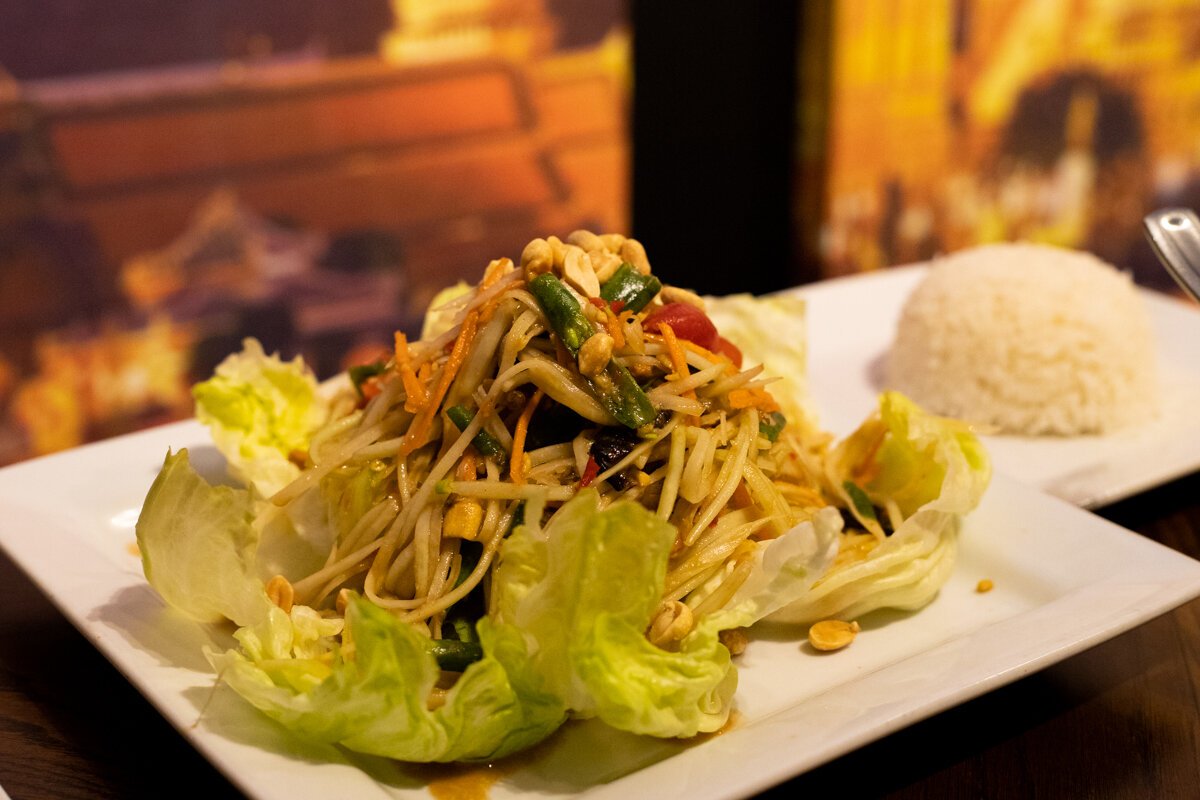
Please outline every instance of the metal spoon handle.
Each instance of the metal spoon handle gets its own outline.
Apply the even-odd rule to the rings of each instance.
[[[1192,210],[1181,208],[1170,208],[1152,212],[1145,216],[1143,222],[1147,237],[1161,262],[1180,286],[1195,299],[1200,300],[1200,220]]]

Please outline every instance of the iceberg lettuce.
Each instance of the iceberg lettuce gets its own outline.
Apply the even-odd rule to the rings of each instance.
[[[325,422],[329,409],[318,391],[316,379],[299,356],[287,363],[276,354],[266,355],[258,340],[244,339],[242,352],[230,355],[218,365],[212,378],[193,387],[197,418],[209,428],[215,444],[227,460],[234,476],[269,497],[298,476],[300,469],[288,459],[294,451],[306,451],[311,434]]]
[[[635,503],[621,501],[601,511],[597,492],[586,490],[562,508],[548,527],[521,525],[505,544],[493,583],[499,611],[478,624],[484,659],[469,666],[436,709],[429,706],[440,671],[423,634],[367,602],[355,600],[347,613],[345,628],[300,605],[285,613],[268,600],[255,561],[259,540],[252,516],[255,500],[249,491],[209,485],[188,465],[186,450],[169,456],[146,501],[137,529],[148,581],[170,604],[205,622],[228,618],[243,626],[235,635],[242,649],[208,655],[222,679],[255,706],[301,735],[364,752],[412,761],[489,760],[534,744],[554,731],[568,716],[595,717],[623,730],[662,736],[688,736],[717,729],[726,721],[737,679],[730,655],[717,636],[722,628],[749,623],[745,615],[716,614],[705,619],[671,652],[648,643],[644,633],[659,603],[675,529]]]
[[[844,526],[842,516],[835,507],[821,508],[810,520],[803,521],[777,538],[755,543],[754,564],[753,570],[728,604],[726,614],[736,615],[738,627],[750,625],[803,598],[834,562],[839,548],[839,534]]]
[[[771,615],[771,620],[804,623],[832,617],[851,619],[879,608],[914,610],[929,603],[949,576],[954,563],[960,518],[977,506],[991,478],[991,465],[985,450],[966,424],[930,415],[898,392],[883,393],[878,411],[830,454],[831,483],[853,487],[853,493],[865,498],[867,516],[874,516],[874,507],[894,507],[902,521],[886,538],[880,527],[878,542],[861,557],[843,557],[801,598]]]
[[[730,340],[743,352],[745,368],[760,363],[764,365],[766,374],[782,379],[771,385],[770,390],[789,418],[794,421],[816,419],[808,391],[807,378],[807,357],[806,304],[803,298],[788,293],[757,297],[745,293],[726,296],[705,298],[707,312],[722,336]]]
[[[428,306],[422,323],[421,340],[428,341],[434,339],[454,327],[454,319],[459,312],[457,306],[449,309],[443,308],[448,304],[472,291],[474,287],[461,280],[456,283],[437,292]]]
[[[676,534],[675,528],[635,502],[617,502],[600,511],[598,492],[586,489],[562,507],[545,530],[529,524],[518,528],[505,544],[492,588],[498,595],[495,619],[481,622],[481,629],[510,626],[520,631],[530,646],[522,662],[508,664],[512,670],[528,670],[579,717],[597,717],[618,729],[664,737],[682,737],[720,728],[727,719],[737,677],[727,649],[718,640],[719,630],[743,623],[713,614],[681,641],[678,652],[664,650],[650,643],[644,634],[660,601],[667,563]]]
[[[234,651],[208,656],[223,680],[256,707],[298,735],[318,741],[340,744],[356,751],[413,762],[491,760],[533,745],[555,731],[567,717],[559,697],[537,691],[536,684],[511,680],[507,669],[491,651],[512,655],[512,637],[498,644],[488,636],[482,640],[488,655],[469,666],[445,696],[443,705],[430,708],[441,672],[428,647],[428,639],[387,612],[363,600],[354,599],[347,610],[344,643],[326,656],[254,660]]]
[[[186,448],[176,453],[169,453],[145,500],[135,530],[145,575],[150,584],[170,605],[201,621],[211,622],[229,619],[244,627],[262,622],[273,608],[255,568],[259,536],[253,524],[255,502],[249,491],[208,484],[190,465]]]
[[[342,621],[325,618],[311,608],[296,605],[287,614],[268,599],[256,562],[259,539],[252,510],[257,502],[250,491],[210,485],[190,467],[186,449],[169,455],[144,504],[136,529],[147,580],[169,605],[203,622],[231,620],[241,626],[234,635],[242,650],[207,654],[221,677],[250,702],[301,734],[320,741],[339,742],[352,749],[414,761],[440,761],[493,758],[531,745],[548,735],[565,719],[566,709],[558,698],[538,693],[530,681],[514,686],[500,662],[491,657],[471,666],[451,691],[444,706],[431,713],[425,706],[440,671],[427,646],[428,639],[386,612],[359,600],[348,614],[342,644],[334,637],[343,632]]]

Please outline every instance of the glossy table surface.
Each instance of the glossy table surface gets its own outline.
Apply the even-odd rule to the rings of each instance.
[[[882,796],[900,798],[951,797],[1014,797],[1127,798],[1200,796],[1200,603],[1199,599],[1055,666],[901,731],[789,782],[779,793],[788,796]],[[0,784],[14,800],[47,798],[236,797],[238,792],[183,739],[67,621],[6,557],[0,554]],[[1101,510],[1100,515],[1192,557],[1200,557],[1200,474],[1194,474]]]

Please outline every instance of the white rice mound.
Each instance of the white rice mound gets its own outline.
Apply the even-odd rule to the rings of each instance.
[[[1071,435],[1105,433],[1153,418],[1158,405],[1155,349],[1146,308],[1128,276],[1090,254],[1031,243],[982,246],[937,259],[903,308],[888,362],[888,383],[929,410],[1003,432],[1032,435]]]

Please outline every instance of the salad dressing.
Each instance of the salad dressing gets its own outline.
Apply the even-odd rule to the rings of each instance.
[[[428,782],[429,794],[436,800],[487,800],[491,787],[508,773],[512,769],[503,764],[463,768],[448,768],[449,773]]]
[[[548,743],[544,742],[526,750],[486,764],[450,764],[406,765],[406,769],[411,769],[425,781],[430,795],[435,800],[487,800],[494,785],[511,774],[529,765],[540,757],[546,749]]]

